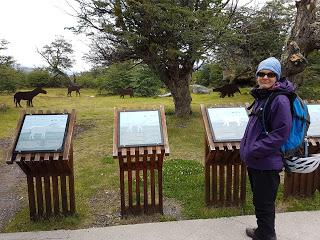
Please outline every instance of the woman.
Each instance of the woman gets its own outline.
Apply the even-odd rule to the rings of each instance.
[[[262,109],[267,99],[273,91],[281,91],[294,92],[293,84],[285,79],[281,79],[281,64],[276,58],[270,57],[261,62],[258,67],[256,73],[256,78],[258,86],[253,89],[251,93],[255,99],[255,101],[244,136],[241,141],[240,152],[241,159],[245,162],[248,172],[252,193],[253,191],[253,203],[255,208],[255,212],[258,228],[246,228],[246,234],[253,239],[258,240],[276,240],[275,225],[275,201],[280,181],[279,174],[283,167],[283,161],[280,149],[281,145],[286,141],[289,135],[292,123],[292,117],[290,107],[290,102],[287,96],[283,95],[277,95],[271,103],[270,110],[267,114],[268,123],[270,123],[271,131],[265,132],[265,127],[262,126]]]

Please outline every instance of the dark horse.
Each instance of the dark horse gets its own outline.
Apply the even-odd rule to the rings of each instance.
[[[31,91],[21,92],[19,92],[15,93],[14,97],[14,101],[17,108],[17,104],[19,104],[20,107],[22,107],[20,103],[21,100],[27,100],[27,106],[33,107],[32,99],[40,93],[47,94],[47,91],[46,91],[39,87],[38,87]]]
[[[229,97],[233,97],[236,92],[239,92],[241,95],[241,93],[237,85],[232,83],[233,84],[227,84],[221,87],[215,88],[214,87],[213,92],[221,92],[220,97],[223,98],[227,95]]]
[[[132,88],[124,88],[126,89],[120,88],[119,91],[120,97],[124,98],[125,95],[129,95],[130,97],[134,97],[134,92]]]
[[[67,96],[71,96],[72,91],[76,91],[76,95],[79,95],[80,97],[80,89],[81,87],[77,85],[71,85],[69,86],[68,87],[68,91]]]

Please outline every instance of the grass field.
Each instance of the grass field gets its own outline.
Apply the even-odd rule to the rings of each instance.
[[[172,98],[127,98],[122,99],[117,96],[98,96],[95,90],[85,89],[81,90],[81,97],[66,97],[66,89],[46,89],[49,94],[37,96],[34,100],[34,110],[49,110],[77,109],[77,124],[81,130],[74,139],[75,179],[77,213],[74,217],[56,218],[35,222],[30,221],[26,196],[24,207],[7,226],[3,231],[7,232],[81,228],[95,226],[102,226],[143,222],[198,218],[209,218],[247,214],[253,214],[253,207],[251,203],[251,195],[248,187],[247,202],[243,208],[206,208],[204,201],[204,174],[203,169],[204,147],[204,131],[200,111],[200,104],[222,104],[253,102],[247,89],[241,89],[243,94],[237,95],[233,98],[219,98],[217,93],[206,95],[192,95],[192,105],[193,115],[187,119],[175,118]],[[178,213],[161,215],[119,218],[120,208],[118,162],[112,158],[113,113],[114,107],[133,109],[146,109],[160,105],[165,105],[170,151],[170,156],[165,158],[163,170],[163,180],[165,203],[169,203],[179,209]],[[0,103],[6,103],[10,108],[6,111],[0,113],[0,140],[11,138],[16,126],[21,109],[14,107],[12,96],[0,95]],[[320,196],[317,192],[314,198],[304,199],[295,199],[283,200],[281,187],[277,202],[278,211],[288,211],[320,209]],[[25,183],[23,183],[20,190],[27,196]]]

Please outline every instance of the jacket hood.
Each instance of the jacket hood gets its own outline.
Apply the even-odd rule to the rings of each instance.
[[[289,92],[294,92],[295,88],[292,82],[291,82],[286,78],[281,78],[280,80],[276,82],[272,89],[273,90],[279,90]]]

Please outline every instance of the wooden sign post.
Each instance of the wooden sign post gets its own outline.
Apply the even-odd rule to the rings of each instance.
[[[163,213],[162,176],[162,168],[164,156],[169,156],[169,148],[164,107],[160,105],[160,109],[152,110],[124,110],[114,109],[114,128],[113,151],[113,157],[119,159],[120,177],[121,211],[122,216],[129,213],[135,214],[144,213],[151,213],[158,212]]]
[[[286,198],[290,196],[307,197],[313,196],[316,190],[320,190],[320,169],[318,166],[318,169],[310,173],[285,173],[284,184],[284,197]],[[315,154],[320,153],[320,101],[311,101],[308,106],[310,117],[311,124],[310,124],[307,136],[308,140],[308,150],[309,154]]]
[[[33,220],[62,214],[67,215],[75,213],[74,171],[73,168],[73,149],[72,138],[76,117],[76,113],[74,109],[70,114],[66,110],[63,112],[54,112],[48,111],[44,114],[41,110],[37,113],[33,112],[29,113],[22,111],[17,127],[13,143],[9,151],[7,152],[6,161],[9,164],[16,162],[26,175],[27,177],[28,196],[29,200],[30,218]],[[63,119],[63,125],[61,125],[61,116]],[[56,147],[57,142],[61,147]]]
[[[211,111],[203,105],[201,105],[201,110],[205,131],[205,158],[204,162],[205,166],[205,200],[207,205],[220,206],[237,206],[241,204],[244,204],[246,196],[246,166],[241,162],[239,153],[240,145],[240,140],[243,135],[242,131],[245,129],[248,119],[247,113],[245,112],[244,107],[240,112],[236,109],[230,112],[227,108],[233,107],[229,105],[226,109],[221,106],[217,106],[214,108],[210,108],[210,110],[218,109],[223,111],[225,113],[222,114],[218,112],[215,116],[209,116],[214,115],[214,111]],[[230,116],[224,119],[217,119],[225,114]],[[232,136],[232,135],[236,128],[236,131],[241,130],[236,136]],[[214,126],[214,118],[217,120],[217,126]],[[230,130],[224,134],[223,129]],[[232,124],[235,127],[232,129]]]

